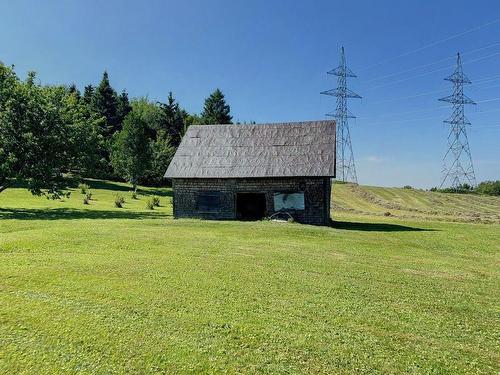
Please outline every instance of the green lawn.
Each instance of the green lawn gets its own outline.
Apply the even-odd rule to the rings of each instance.
[[[144,193],[161,195],[161,207],[151,211],[145,209],[145,195],[130,200],[126,185],[91,181],[95,199],[86,207],[78,190],[62,202],[32,196],[23,189],[10,189],[0,194],[0,373],[206,373],[498,373],[500,369],[500,261],[499,198],[447,195],[409,190],[334,185],[334,228],[272,222],[219,222],[171,219],[171,191],[148,189]],[[128,198],[124,209],[114,208],[113,196],[118,189]],[[484,222],[479,223],[453,222],[449,220]]]

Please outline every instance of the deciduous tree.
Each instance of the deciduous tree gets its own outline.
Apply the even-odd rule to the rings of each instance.
[[[42,87],[35,83],[36,79],[35,73],[29,73],[25,83],[19,80],[12,69],[4,66],[0,66],[0,191],[5,190],[12,182],[23,179],[27,184],[30,191],[35,194],[47,194],[56,196],[60,193],[64,183],[62,175],[68,164],[68,130],[61,118],[63,99],[68,91],[63,87]]]
[[[150,167],[151,163],[151,150],[148,125],[141,114],[135,111],[131,111],[124,120],[123,128],[117,135],[112,148],[111,158],[111,162],[115,170],[121,177],[125,179],[133,185],[133,189],[135,190],[140,179],[146,174]]]

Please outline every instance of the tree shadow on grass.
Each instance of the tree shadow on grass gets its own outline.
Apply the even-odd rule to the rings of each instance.
[[[383,232],[413,231],[435,231],[435,229],[429,229],[413,227],[406,226],[397,224],[383,223],[370,223],[358,222],[336,221],[331,221],[330,226],[337,229],[348,230],[366,231]]]
[[[128,193],[132,192],[132,187],[115,182],[111,181],[103,180],[87,179],[83,179],[84,182],[90,186],[91,190],[110,190],[119,193]],[[139,195],[149,196],[156,195],[162,197],[172,197],[173,195],[171,188],[168,190],[164,188],[148,188],[146,189],[139,187],[138,192]],[[78,186],[79,180],[75,179],[66,179],[67,186],[65,187],[68,189],[78,190]],[[11,187],[22,188],[28,189],[28,184],[24,181],[16,181]]]
[[[4,208],[0,208],[0,220],[5,219],[28,220],[67,220],[90,219],[159,219],[168,217],[172,215],[161,212],[157,212],[153,211],[149,212],[127,211],[126,209],[118,210],[91,210],[67,208],[45,209]]]
[[[101,190],[112,190],[112,191],[129,193],[132,192],[132,187],[112,182],[112,181],[85,179],[85,181],[92,189]],[[154,188],[142,189],[139,187],[137,192],[141,195],[149,196],[150,195],[156,195],[165,197],[167,196],[171,197],[173,195],[171,190],[167,190],[159,188]]]

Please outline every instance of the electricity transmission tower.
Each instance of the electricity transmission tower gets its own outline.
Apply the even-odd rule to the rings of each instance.
[[[471,80],[463,73],[460,55],[458,52],[456,67],[454,73],[444,79],[453,83],[454,87],[453,94],[438,100],[442,101],[452,103],[452,113],[451,117],[443,122],[450,124],[450,132],[448,136],[448,149],[443,159],[443,176],[440,188],[448,183],[451,187],[456,188],[464,183],[474,187],[476,183],[475,175],[466,130],[466,126],[470,124],[464,113],[464,104],[477,104],[463,93],[463,88],[464,84],[471,84]]]
[[[337,97],[336,104],[336,109],[334,113],[328,113],[327,116],[336,118],[336,171],[337,179],[346,182],[352,182],[357,183],[357,178],[349,128],[348,119],[356,117],[347,109],[347,98],[360,98],[362,97],[347,88],[347,77],[357,77],[346,65],[344,47],[341,48],[340,63],[338,67],[327,72],[327,73],[338,77],[337,82],[337,88],[321,92],[321,94],[333,96]]]

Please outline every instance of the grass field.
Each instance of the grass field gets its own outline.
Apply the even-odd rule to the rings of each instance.
[[[68,200],[52,201],[32,196],[23,189],[10,189],[0,194],[0,373],[230,373],[498,373],[500,369],[500,277],[500,198],[422,192],[417,190],[334,185],[333,228],[274,222],[218,222],[172,219],[171,192],[167,189],[143,190],[144,194],[161,195],[161,207],[151,211],[145,209],[145,195],[130,199],[126,185],[91,180],[94,199],[89,206],[83,206],[81,194],[76,189]],[[119,190],[128,198],[123,209],[114,208],[113,195]]]

